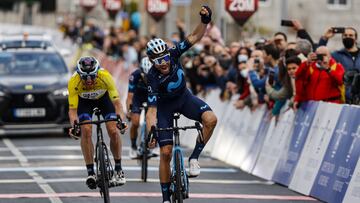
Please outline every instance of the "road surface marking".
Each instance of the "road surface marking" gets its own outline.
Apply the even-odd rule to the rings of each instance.
[[[49,195],[51,195],[56,194],[54,190],[49,185],[44,182],[42,177],[36,172],[33,170],[29,170],[25,172],[27,172],[29,176],[31,176],[39,186],[49,197],[48,197],[52,203],[62,203],[62,202],[59,197],[53,196],[53,197]],[[10,149],[11,153],[15,155],[16,156],[19,162],[22,167],[29,167],[30,164],[29,164],[27,159],[13,143],[8,138],[4,138],[6,139],[3,139],[4,144]]]
[[[199,183],[220,184],[231,184],[248,185],[252,184],[267,185],[273,185],[274,183],[270,181],[247,180],[235,180],[215,179],[189,179],[190,183]],[[85,182],[85,178],[57,178],[53,179],[43,179],[44,182],[49,183],[59,183],[80,182]],[[0,179],[0,184],[7,184],[11,183],[15,184],[22,183],[32,183],[36,181],[32,179],[5,179],[1,180]],[[133,178],[126,178],[127,182],[142,182],[142,180],[141,179]],[[148,177],[147,182],[154,183],[159,183],[159,179],[149,178]]]
[[[16,167],[0,168],[0,172],[19,172],[26,171],[24,172],[33,171],[86,171],[86,170],[85,166],[53,166],[33,167],[25,166],[23,167]],[[238,170],[233,168],[201,168],[201,172],[216,173],[234,173],[238,172]],[[123,167],[124,171],[141,171],[141,167],[137,166],[127,166]],[[148,171],[158,171],[158,167],[148,167]]]
[[[190,198],[199,199],[246,199],[251,200],[249,199],[264,200],[276,200],[299,201],[316,201],[315,199],[310,197],[296,195],[298,196],[276,195],[264,195],[242,194],[225,194],[203,193],[189,193]],[[78,197],[100,197],[99,192],[79,192],[77,193],[58,193],[54,194],[32,193],[6,194],[0,194],[0,199],[7,199],[28,198],[47,198],[51,197],[66,198],[73,197],[71,198]],[[161,197],[161,193],[151,192],[110,192],[110,197]]]

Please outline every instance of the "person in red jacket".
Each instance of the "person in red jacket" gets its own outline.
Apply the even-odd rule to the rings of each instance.
[[[309,53],[307,62],[303,62],[297,70],[295,75],[297,84],[301,84],[301,86],[297,85],[297,90],[295,91],[304,93],[295,97],[295,102],[299,102],[311,100],[318,101],[323,101],[335,103],[343,103],[344,99],[344,86],[343,81],[344,69],[342,65],[334,60],[331,56],[330,52],[328,48],[324,46],[319,46],[321,47],[317,48],[315,53]]]

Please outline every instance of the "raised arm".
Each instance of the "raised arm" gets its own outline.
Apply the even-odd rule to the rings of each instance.
[[[201,39],[205,33],[206,32],[207,24],[211,22],[212,11],[211,10],[208,6],[202,6],[201,10],[200,11],[201,21],[197,26],[193,32],[187,37],[187,39],[192,45],[196,43],[201,40]]]

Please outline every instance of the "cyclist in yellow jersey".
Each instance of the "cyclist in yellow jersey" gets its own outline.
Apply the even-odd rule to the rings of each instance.
[[[92,112],[95,107],[100,109],[103,117],[106,119],[118,118],[119,115],[123,122],[125,117],[116,86],[115,83],[110,73],[101,67],[98,61],[93,57],[86,57],[82,57],[77,63],[77,69],[69,81],[68,85],[69,97],[69,116],[71,125],[74,126],[75,122],[79,122],[90,121],[92,118]],[[92,141],[92,125],[82,125],[79,132],[74,132],[74,127],[69,130],[69,135],[76,139],[80,138],[79,134],[81,134],[81,147],[86,165],[88,176],[86,183],[90,189],[96,189],[96,178],[94,170],[94,149]],[[105,123],[110,139],[110,146],[115,162],[115,171],[113,180],[119,184],[125,184],[126,180],[121,165],[121,141],[117,127],[120,129],[120,125],[127,127],[126,123],[118,123],[113,121]]]

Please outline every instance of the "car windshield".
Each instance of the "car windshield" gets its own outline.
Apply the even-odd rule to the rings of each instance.
[[[67,69],[65,64],[60,55],[56,53],[50,53],[28,52],[0,52],[0,75],[27,75],[32,74],[36,75],[57,74],[66,73]]]

